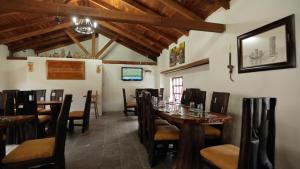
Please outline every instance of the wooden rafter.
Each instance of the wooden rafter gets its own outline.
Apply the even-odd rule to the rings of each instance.
[[[146,42],[144,38],[140,35],[134,34],[132,33],[128,30],[123,29],[112,23],[105,22],[101,21],[97,22],[102,26],[113,31],[134,41],[158,53],[160,53],[162,49],[152,46],[149,45],[149,42]]]
[[[101,59],[104,57],[102,56],[101,56],[106,50],[118,37],[119,36],[116,36],[108,42],[106,44],[96,55],[95,58]]]
[[[16,41],[31,37],[32,37],[43,34],[59,30],[71,27],[73,25],[69,22],[65,23],[64,23],[57,25],[56,25],[43,29],[41,29],[34,31],[26,33],[25,33],[11,37],[6,38],[4,39],[0,39],[0,44],[5,44]]]
[[[46,2],[41,2],[33,0],[13,0],[15,1],[0,0],[0,5],[1,3],[0,9],[23,12],[37,13],[42,14],[57,15],[59,12],[59,15],[68,16],[79,15],[90,16],[102,20],[131,23],[144,24],[148,24],[166,27],[183,28],[181,29],[196,30],[214,32],[225,32],[225,25],[222,24],[199,21],[196,22],[183,19],[177,18],[162,17],[153,15],[141,15],[124,12],[99,9],[87,7],[77,7],[63,4]]]
[[[153,15],[160,16],[157,12],[153,11],[152,10],[137,2],[133,0],[122,0],[122,3],[123,1],[126,5],[127,3],[127,6],[130,6],[135,9],[139,11],[140,13],[145,14],[149,14]],[[176,28],[171,28],[172,30],[181,34],[188,35],[188,32],[184,30],[174,29]]]
[[[71,40],[69,39],[65,41],[58,41],[52,44],[50,44],[43,46],[40,47],[35,49],[36,54],[37,53],[41,53],[55,49],[66,46],[73,44],[75,43]],[[80,36],[76,38],[81,42],[84,41],[91,39],[91,37],[89,36]]]
[[[224,7],[223,8],[228,10],[229,8],[230,10],[230,4],[229,0],[216,0],[218,4],[219,2],[220,6]]]
[[[96,35],[94,34],[92,34],[92,47],[91,52],[92,50],[91,58],[96,58]]]
[[[67,30],[65,30],[65,32],[70,38],[71,39],[72,39],[77,46],[86,54],[86,57],[90,57],[91,55],[87,50],[73,34],[71,31]]]
[[[172,9],[186,18],[190,19],[191,20],[198,20],[203,21],[203,19],[194,13],[187,9],[181,5],[176,1],[170,0],[158,0],[162,3],[168,7]]]
[[[91,0],[89,1],[95,4],[99,7],[102,8],[106,8],[112,10],[121,11],[120,9],[115,7],[110,4],[108,4],[108,3],[101,0],[102,1],[98,0]],[[146,26],[138,24],[136,26],[140,27],[140,29],[151,31],[152,33],[159,34],[159,36],[164,38],[167,39],[166,37],[163,37],[162,32],[157,29],[153,27],[150,28],[150,26]],[[147,37],[148,36],[144,36],[144,38],[146,38],[150,41],[152,41],[152,44],[156,44],[157,45],[161,48],[168,48],[169,46],[169,45],[161,43],[162,42],[157,41]],[[172,42],[168,42],[171,43],[175,41],[170,41]],[[136,34],[139,34],[137,31]]]

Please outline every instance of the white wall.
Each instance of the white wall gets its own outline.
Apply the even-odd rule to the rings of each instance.
[[[186,43],[186,59],[187,63],[205,58],[210,58],[210,64],[200,67],[171,74],[166,76],[160,74],[160,79],[159,84],[164,87],[167,94],[169,93],[170,77],[183,75],[184,87],[197,87],[208,92],[207,97],[206,107],[209,107],[212,91],[225,91],[231,93],[229,105],[229,111],[233,118],[233,122],[230,129],[231,137],[230,142],[239,145],[240,137],[242,102],[243,97],[271,96],[277,98],[276,117],[276,168],[281,169],[298,169],[300,164],[300,148],[298,144],[300,140],[299,126],[298,125],[300,117],[300,87],[300,60],[298,56],[300,51],[300,0],[288,0],[284,1],[280,0],[232,0],[230,10],[220,9],[208,18],[208,21],[222,23],[226,23],[226,32],[220,34],[203,32],[191,31],[189,37],[184,37],[179,40],[179,43],[185,41]],[[237,36],[294,13],[295,14],[296,24],[296,34],[297,62],[298,68],[239,74],[237,72]],[[158,72],[168,69],[169,59],[169,51],[165,50],[159,59],[159,68]],[[231,45],[232,59],[235,67],[233,76],[234,82],[230,81],[227,67],[228,63],[229,45]]]
[[[78,61],[79,59],[72,59],[52,58],[32,57],[28,57],[28,61],[20,60],[3,60],[3,62],[6,66],[6,74],[7,84],[4,89],[18,89],[22,90],[41,89],[47,89],[46,98],[50,99],[50,93],[51,89],[64,89],[64,94],[73,94],[73,100],[71,110],[83,110],[84,108],[85,98],[82,96],[86,95],[87,91],[91,89],[95,92],[97,89],[99,96],[100,94],[98,103],[99,113],[102,113],[102,100],[101,102],[102,94],[102,70],[100,74],[96,74],[96,65],[102,65],[102,62],[99,60],[94,60],[80,59],[80,61],[85,61],[85,80],[47,80],[47,75],[46,60],[67,60]],[[27,62],[33,62],[33,72],[28,72],[27,67]],[[92,113],[93,116],[93,110]]]
[[[134,99],[129,95],[135,95],[135,89],[138,88],[156,88],[156,79],[155,75],[157,74],[156,69],[157,71],[157,66],[134,65],[104,64],[103,67],[103,110],[104,112],[115,111],[121,111],[124,109],[123,105],[123,101],[122,88],[125,88],[127,97],[129,99]],[[144,77],[143,81],[122,81],[121,78],[121,67],[143,67],[145,71],[146,70],[150,70],[152,71],[151,73],[147,72],[146,74],[144,71]]]
[[[6,77],[7,71],[7,65],[5,64],[6,58],[9,54],[9,52],[7,46],[3,45],[0,45],[0,80],[1,78],[0,83],[0,91],[1,91],[7,88],[7,75]]]

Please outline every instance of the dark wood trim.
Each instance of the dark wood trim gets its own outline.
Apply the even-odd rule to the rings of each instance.
[[[127,61],[111,60],[103,60],[102,63],[105,64],[121,64],[136,65],[157,65],[157,63],[155,62],[145,62],[131,61]]]
[[[183,70],[191,68],[200,66],[204,65],[209,64],[209,58],[207,58],[205,59],[199,60],[185,65],[170,69],[160,72],[162,74],[167,74]]]
[[[7,60],[27,60],[27,57],[26,56],[24,57],[8,56],[7,55]]]

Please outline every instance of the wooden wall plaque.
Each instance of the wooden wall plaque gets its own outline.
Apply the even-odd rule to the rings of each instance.
[[[47,63],[47,79],[50,80],[85,80],[85,62],[83,61],[63,61],[51,60],[47,60],[46,65]]]

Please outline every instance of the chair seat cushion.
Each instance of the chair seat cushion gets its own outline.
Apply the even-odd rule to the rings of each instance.
[[[47,109],[39,108],[38,109],[37,108],[38,114],[45,115],[46,114],[47,115],[51,114],[51,109]]]
[[[155,119],[155,125],[169,125],[171,124],[167,121],[162,119]]]
[[[38,139],[25,141],[3,158],[2,163],[5,164],[9,164],[23,162],[27,161],[32,160],[47,158],[53,157],[54,153],[55,142],[55,138],[51,137],[53,138]]]
[[[50,121],[51,117],[52,116],[46,115],[38,115],[39,124],[40,123],[44,123]]]
[[[135,107],[136,106],[136,102],[134,101],[128,101],[127,103],[127,107]]]
[[[174,140],[178,140],[179,138],[179,130],[176,126],[172,125],[158,125],[157,127],[156,125],[156,130],[154,138],[155,141],[161,141]]]
[[[221,135],[221,131],[218,129],[209,125],[205,125],[204,128],[204,132],[206,136],[220,137]]]
[[[235,145],[225,144],[227,145],[214,146],[202,149],[200,152],[201,156],[207,161],[211,164],[219,168],[224,169],[237,169],[238,165],[239,151],[239,147],[233,146]]]
[[[83,118],[84,112],[82,111],[73,111],[69,113],[69,118]]]

